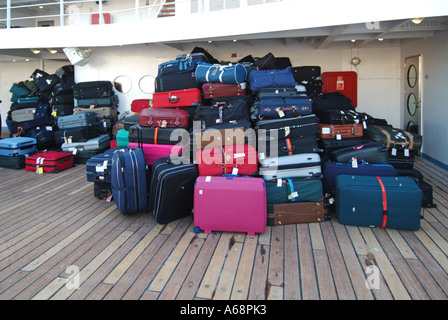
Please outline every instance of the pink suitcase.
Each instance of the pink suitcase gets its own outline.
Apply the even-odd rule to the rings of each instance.
[[[266,190],[263,178],[226,175],[228,176],[199,176],[196,181],[194,189],[194,214],[195,232],[202,230],[206,233],[210,233],[214,231],[237,232],[246,232],[250,236],[265,232],[267,223],[267,213]]]
[[[146,161],[148,165],[152,165],[155,160],[164,157],[173,155],[180,156],[182,155],[183,146],[175,145],[148,144],[134,143],[132,142],[127,145],[131,148],[139,147],[143,150]]]

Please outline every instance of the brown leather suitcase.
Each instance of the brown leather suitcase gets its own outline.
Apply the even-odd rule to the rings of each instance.
[[[189,123],[189,115],[188,111],[176,108],[146,108],[141,111],[139,118],[139,123],[141,126],[160,127],[164,128],[167,127],[174,127],[183,128],[188,127]]]
[[[316,222],[320,222],[325,221],[330,219],[330,211],[323,199],[321,201],[305,202],[301,202],[281,204],[277,204],[273,206],[273,213],[268,212],[267,221],[267,225],[273,226],[276,225],[282,225],[306,223]]]
[[[215,83],[205,83],[202,85],[203,99],[211,99],[220,97],[237,96],[246,96],[246,84],[237,84]]]
[[[319,131],[319,137],[323,139],[335,139],[339,140],[347,138],[363,137],[363,124],[328,124],[318,123]]]

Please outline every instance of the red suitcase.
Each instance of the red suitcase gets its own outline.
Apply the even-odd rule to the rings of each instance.
[[[202,229],[206,233],[210,233],[213,231],[236,232],[247,232],[248,236],[253,236],[257,233],[264,233],[266,229],[267,219],[266,187],[263,179],[255,177],[247,177],[230,175],[228,176],[199,176],[196,180],[194,188],[194,221],[195,227],[194,231],[197,233]]]
[[[202,98],[201,100],[202,95],[201,91],[197,88],[188,88],[190,89],[174,90],[173,91],[155,92],[153,94],[153,108],[172,107],[180,107],[197,106],[201,105]]]
[[[322,88],[322,92],[333,92],[338,91],[350,98],[355,107],[357,106],[357,73],[353,71],[340,71],[338,72],[325,72],[321,74],[323,84]]]
[[[131,111],[136,113],[140,113],[143,109],[150,108],[151,106],[151,100],[149,99],[136,99],[131,102]]]
[[[169,127],[173,127],[184,128],[189,126],[189,111],[176,108],[169,108],[165,109],[161,108],[148,108],[142,110],[139,117],[139,123],[141,126],[162,127],[162,128]]]
[[[71,152],[48,151],[43,152],[28,156],[25,161],[25,167],[27,171],[44,172],[47,173],[55,173],[72,167],[74,162],[74,156]],[[40,171],[40,167],[42,170]]]
[[[339,124],[341,125],[333,124],[326,124],[318,123],[319,131],[318,136],[323,139],[334,139],[339,140],[349,138],[356,138],[363,137],[363,124]]]
[[[241,84],[237,84],[215,83],[205,83],[202,85],[203,99],[211,99],[220,97],[239,96],[246,96],[246,83]]]
[[[253,146],[248,144],[241,144],[237,145],[231,145],[204,149],[196,151],[196,161],[198,164],[199,176],[215,176],[228,174],[239,175],[247,175],[252,176],[258,169],[258,161],[257,152]]]

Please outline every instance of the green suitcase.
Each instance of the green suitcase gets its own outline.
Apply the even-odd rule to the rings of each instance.
[[[25,167],[25,162],[26,156],[24,155],[19,155],[17,156],[0,156],[0,167],[15,169],[21,169]]]
[[[116,140],[117,138],[117,147],[127,147],[129,143],[129,130],[123,129],[121,129],[117,131]]]
[[[267,213],[273,213],[273,206],[277,204],[281,204],[301,202],[317,201],[321,201],[323,197],[323,186],[321,178],[309,177],[303,178],[291,178],[275,179],[266,181]]]

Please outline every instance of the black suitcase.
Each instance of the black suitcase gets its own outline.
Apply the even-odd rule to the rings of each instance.
[[[340,149],[333,152],[329,155],[330,160],[335,162],[346,163],[351,162],[352,158],[356,157],[358,163],[386,164],[390,164],[388,157],[388,149],[381,143],[372,142],[364,145]]]
[[[74,105],[74,97],[72,92],[70,93],[66,93],[62,94],[52,97],[52,104],[54,105],[65,104],[69,104]]]
[[[319,120],[320,123],[329,124],[357,124],[362,123],[366,128],[367,122],[367,115],[364,113],[359,113],[353,110],[323,110],[322,111],[316,110],[315,114]]]
[[[54,133],[56,143],[61,143],[84,142],[99,136],[100,134],[95,126],[91,126],[89,127],[81,127],[66,129],[61,129],[55,132]]]
[[[298,154],[303,153],[317,153],[321,151],[318,146],[317,140],[316,136],[310,135],[304,136],[290,137],[292,138],[278,139],[276,142],[275,136],[265,135],[258,135],[258,153],[260,159],[267,158],[275,157],[279,157]],[[275,145],[277,145],[277,149],[274,149]],[[276,150],[277,155],[273,154]]]
[[[129,142],[145,143],[150,144],[175,145],[182,141],[182,135],[175,134],[174,132],[180,128],[169,128],[151,127],[147,127],[138,125],[134,125],[129,128],[129,134],[128,136]],[[170,138],[173,133],[173,140]]]
[[[321,150],[322,148],[322,157],[327,159],[332,152],[343,148],[358,146],[373,142],[369,139],[361,137],[360,137],[358,138],[350,138],[338,140],[336,139],[319,139],[318,141],[318,145]]]
[[[413,169],[414,164],[415,154],[414,150],[404,149],[399,149],[389,148],[388,153],[389,162],[396,168],[399,169]]]
[[[313,113],[308,115],[304,115],[300,117],[288,118],[273,119],[265,120],[259,120],[256,124],[254,128],[258,131],[263,129],[267,131],[274,129],[277,129],[279,139],[281,139],[307,135],[312,135],[317,136],[319,129],[317,123],[317,118]]]
[[[433,201],[433,189],[432,185],[431,185],[425,181],[424,182],[424,177],[421,172],[415,169],[397,169],[398,175],[412,178],[417,184],[422,191],[423,192],[422,203],[422,207],[425,208],[436,208],[437,206]]]
[[[94,196],[97,198],[101,200],[107,200],[112,194],[112,189],[111,184],[110,182],[100,181],[93,181],[94,185]]]
[[[73,94],[74,98],[79,99],[94,98],[109,97],[114,94],[112,83],[109,81],[105,81],[99,80],[101,81],[91,81],[76,83],[73,87]]]
[[[185,73],[178,73],[172,74],[158,75],[155,80],[155,92],[162,92],[178,90],[193,88],[197,88],[200,89],[200,84],[196,80],[195,76],[195,72],[187,72]]]
[[[189,163],[183,164],[175,164],[171,162],[170,157],[156,159],[152,165],[150,188],[149,210],[152,211],[158,223],[166,224],[172,221],[192,214],[194,189],[195,182],[198,176],[198,171],[195,165]]]
[[[314,80],[318,80],[321,76],[321,67],[319,66],[300,66],[296,67],[292,67],[291,70],[296,81],[300,84],[305,81],[308,82]]]
[[[74,105],[72,104],[57,104],[52,106],[52,115],[55,116],[61,116],[72,115],[74,110]]]

